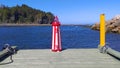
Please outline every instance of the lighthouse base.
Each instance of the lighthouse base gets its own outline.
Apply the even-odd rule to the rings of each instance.
[[[63,50],[50,50],[53,52],[61,52]]]

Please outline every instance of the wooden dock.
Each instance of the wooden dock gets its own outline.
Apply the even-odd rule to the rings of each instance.
[[[8,58],[2,62],[0,62],[0,68],[120,68],[120,61],[114,58],[107,54],[103,54],[98,51],[98,49],[67,49],[61,52],[52,52],[48,49],[40,49],[34,50],[34,49],[32,50],[19,50],[17,54],[12,56],[14,57],[13,58],[14,62],[11,63],[10,60],[10,58]]]

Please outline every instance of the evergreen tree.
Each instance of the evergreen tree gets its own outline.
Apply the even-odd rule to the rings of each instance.
[[[3,5],[0,5],[0,23],[12,23],[17,24],[15,23],[24,24],[38,23],[41,24],[51,24],[52,20],[53,22],[54,16],[51,12],[45,12],[40,10],[34,9],[24,4],[21,6],[17,5],[14,7],[7,7]]]

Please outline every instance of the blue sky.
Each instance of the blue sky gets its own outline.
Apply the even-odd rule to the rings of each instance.
[[[14,6],[18,4],[18,5],[25,4],[31,7],[38,9],[40,9],[47,12],[52,12],[53,14],[58,16],[61,23],[64,24],[92,24],[98,22],[99,22],[99,15],[103,13],[105,13],[106,17],[106,20],[109,20],[110,19],[116,15],[120,14],[120,0],[0,0],[0,4],[2,4],[12,7],[10,6]]]

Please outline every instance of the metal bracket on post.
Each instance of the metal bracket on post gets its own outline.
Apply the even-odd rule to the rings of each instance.
[[[98,45],[98,50],[99,48],[100,53],[107,53],[107,49],[110,48],[106,45],[101,47],[102,46]]]

